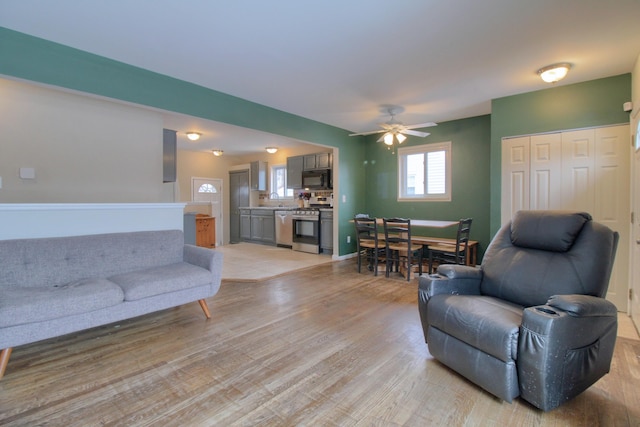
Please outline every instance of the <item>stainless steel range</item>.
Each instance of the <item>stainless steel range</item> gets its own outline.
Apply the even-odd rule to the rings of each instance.
[[[293,230],[292,249],[298,251],[317,254],[320,253],[320,234],[319,230],[320,220],[319,222],[320,212],[318,208],[301,208],[292,212]]]

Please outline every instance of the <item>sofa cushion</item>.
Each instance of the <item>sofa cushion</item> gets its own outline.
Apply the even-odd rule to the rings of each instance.
[[[565,252],[569,250],[586,222],[592,219],[588,213],[565,212],[559,211],[518,211],[514,216],[511,226],[511,239],[514,246],[556,252]]]
[[[433,296],[429,303],[428,322],[431,326],[505,362],[516,360],[517,356],[519,329],[522,322],[523,307],[491,297],[480,296],[440,294]]]
[[[122,303],[124,299],[124,293],[119,286],[105,279],[93,278],[87,278],[74,281],[65,284],[46,287],[4,287],[0,295],[0,328],[49,320],[93,311]]]
[[[124,292],[124,299],[127,301],[133,301],[153,296],[210,284],[213,282],[213,277],[211,272],[203,268],[182,262],[162,266],[144,269],[127,273],[120,274],[109,277],[109,280],[120,286]]]

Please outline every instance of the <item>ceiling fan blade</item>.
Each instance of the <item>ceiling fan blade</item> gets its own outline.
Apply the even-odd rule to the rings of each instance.
[[[416,136],[421,137],[425,137],[429,135],[430,135],[430,133],[417,131],[408,129],[404,129],[406,130],[401,131],[401,133]]]
[[[425,122],[427,123],[423,123],[405,126],[406,129],[410,129],[423,128],[428,127],[437,126],[437,124],[433,122]]]
[[[378,131],[373,131],[357,133],[349,134],[349,136],[357,136],[370,135],[383,132],[387,132],[384,130],[376,130]]]

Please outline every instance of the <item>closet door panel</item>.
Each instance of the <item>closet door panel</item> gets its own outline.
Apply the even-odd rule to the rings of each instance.
[[[597,203],[593,212],[594,220],[604,224],[619,233],[619,241],[613,270],[607,295],[607,299],[615,303],[619,310],[626,311],[628,305],[629,271],[631,226],[629,213],[631,209],[630,184],[630,160],[632,156],[629,125],[619,126],[595,129],[595,191]]]
[[[561,190],[563,203],[562,209],[585,211],[590,213],[594,212],[595,206],[595,131],[592,129],[568,132],[562,133],[562,181]]]
[[[515,212],[519,210],[524,210],[529,209],[530,165],[530,137],[520,137],[518,138],[505,138],[502,142],[502,174],[501,195],[503,202],[501,205],[501,223],[504,224],[510,220]]]
[[[561,193],[556,190],[561,180],[561,157],[562,153],[561,148],[561,133],[554,134],[548,134],[531,136],[530,145],[530,163],[531,167],[530,180],[530,209],[538,210],[545,209],[560,209],[562,201],[561,197]]]

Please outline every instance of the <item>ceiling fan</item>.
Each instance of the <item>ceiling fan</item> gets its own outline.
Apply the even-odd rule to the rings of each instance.
[[[427,132],[417,131],[413,129],[435,126],[438,125],[433,122],[429,122],[411,125],[405,125],[401,122],[395,119],[395,115],[405,110],[401,107],[395,107],[386,107],[386,111],[391,117],[389,121],[379,124],[382,130],[380,130],[350,134],[349,136],[356,136],[369,135],[379,133],[384,133],[377,141],[378,142],[384,141],[386,145],[392,146],[395,139],[400,144],[406,140],[405,134],[420,137],[425,137],[431,134]]]

